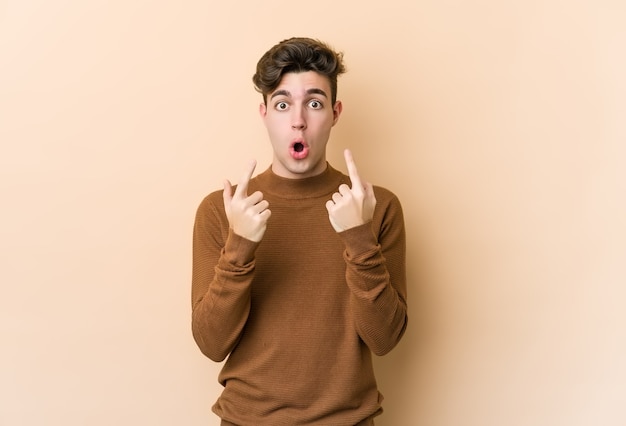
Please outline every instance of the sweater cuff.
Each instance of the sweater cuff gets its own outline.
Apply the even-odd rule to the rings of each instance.
[[[222,258],[229,264],[241,267],[248,265],[254,260],[254,255],[259,243],[247,239],[237,234],[231,229],[229,229],[229,233],[223,250],[223,254]]]
[[[364,254],[373,250],[377,250],[379,246],[376,235],[374,234],[371,221],[370,221],[362,225],[357,226],[341,232],[337,234],[345,244],[347,254],[351,257],[356,257],[362,254]]]

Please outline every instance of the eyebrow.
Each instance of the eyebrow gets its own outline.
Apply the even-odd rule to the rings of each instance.
[[[317,88],[311,88],[306,91],[306,94],[316,94],[321,95],[327,98],[328,98],[328,96],[324,90]],[[289,91],[285,90],[277,90],[277,91],[271,94],[270,99],[273,99],[274,97],[281,96],[291,97],[291,93]]]

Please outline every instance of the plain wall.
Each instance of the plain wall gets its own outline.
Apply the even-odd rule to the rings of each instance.
[[[475,426],[626,425],[626,308],[626,119],[626,6],[622,0],[538,1],[322,1],[303,3],[272,0],[264,2],[0,0],[0,425],[218,425],[210,407],[221,390],[216,378],[220,366],[201,356],[190,334],[191,229],[197,204],[226,178],[238,179],[248,159],[257,158],[260,170],[270,165],[271,149],[258,114],[259,97],[250,81],[258,58],[271,45],[294,34],[322,38],[344,53],[349,72],[338,83],[345,110],[329,144],[329,160],[344,171],[341,151],[351,147],[363,177],[396,191],[403,203],[408,228],[409,326],[403,341],[391,354],[375,360],[385,411],[376,425]]]

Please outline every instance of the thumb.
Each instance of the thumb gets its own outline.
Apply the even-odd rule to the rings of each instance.
[[[223,198],[225,207],[229,206],[232,200],[233,195],[232,192],[232,185],[229,180],[224,180],[224,185]]]
[[[375,195],[374,189],[372,184],[368,182],[365,185],[365,197],[364,210],[363,212],[365,220],[371,220],[373,217],[375,208],[377,201]]]
[[[364,186],[366,197],[371,198],[375,200],[375,195],[374,191],[373,186],[370,182],[366,182]]]

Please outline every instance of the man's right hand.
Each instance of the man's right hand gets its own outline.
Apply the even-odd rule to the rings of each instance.
[[[224,181],[224,190],[223,195],[225,211],[229,222],[230,227],[237,235],[258,243],[262,238],[266,229],[267,222],[271,214],[268,201],[263,199],[263,195],[259,190],[248,196],[247,193],[248,184],[256,167],[256,161],[252,160],[248,170],[241,178],[233,194],[232,184],[227,180]]]

